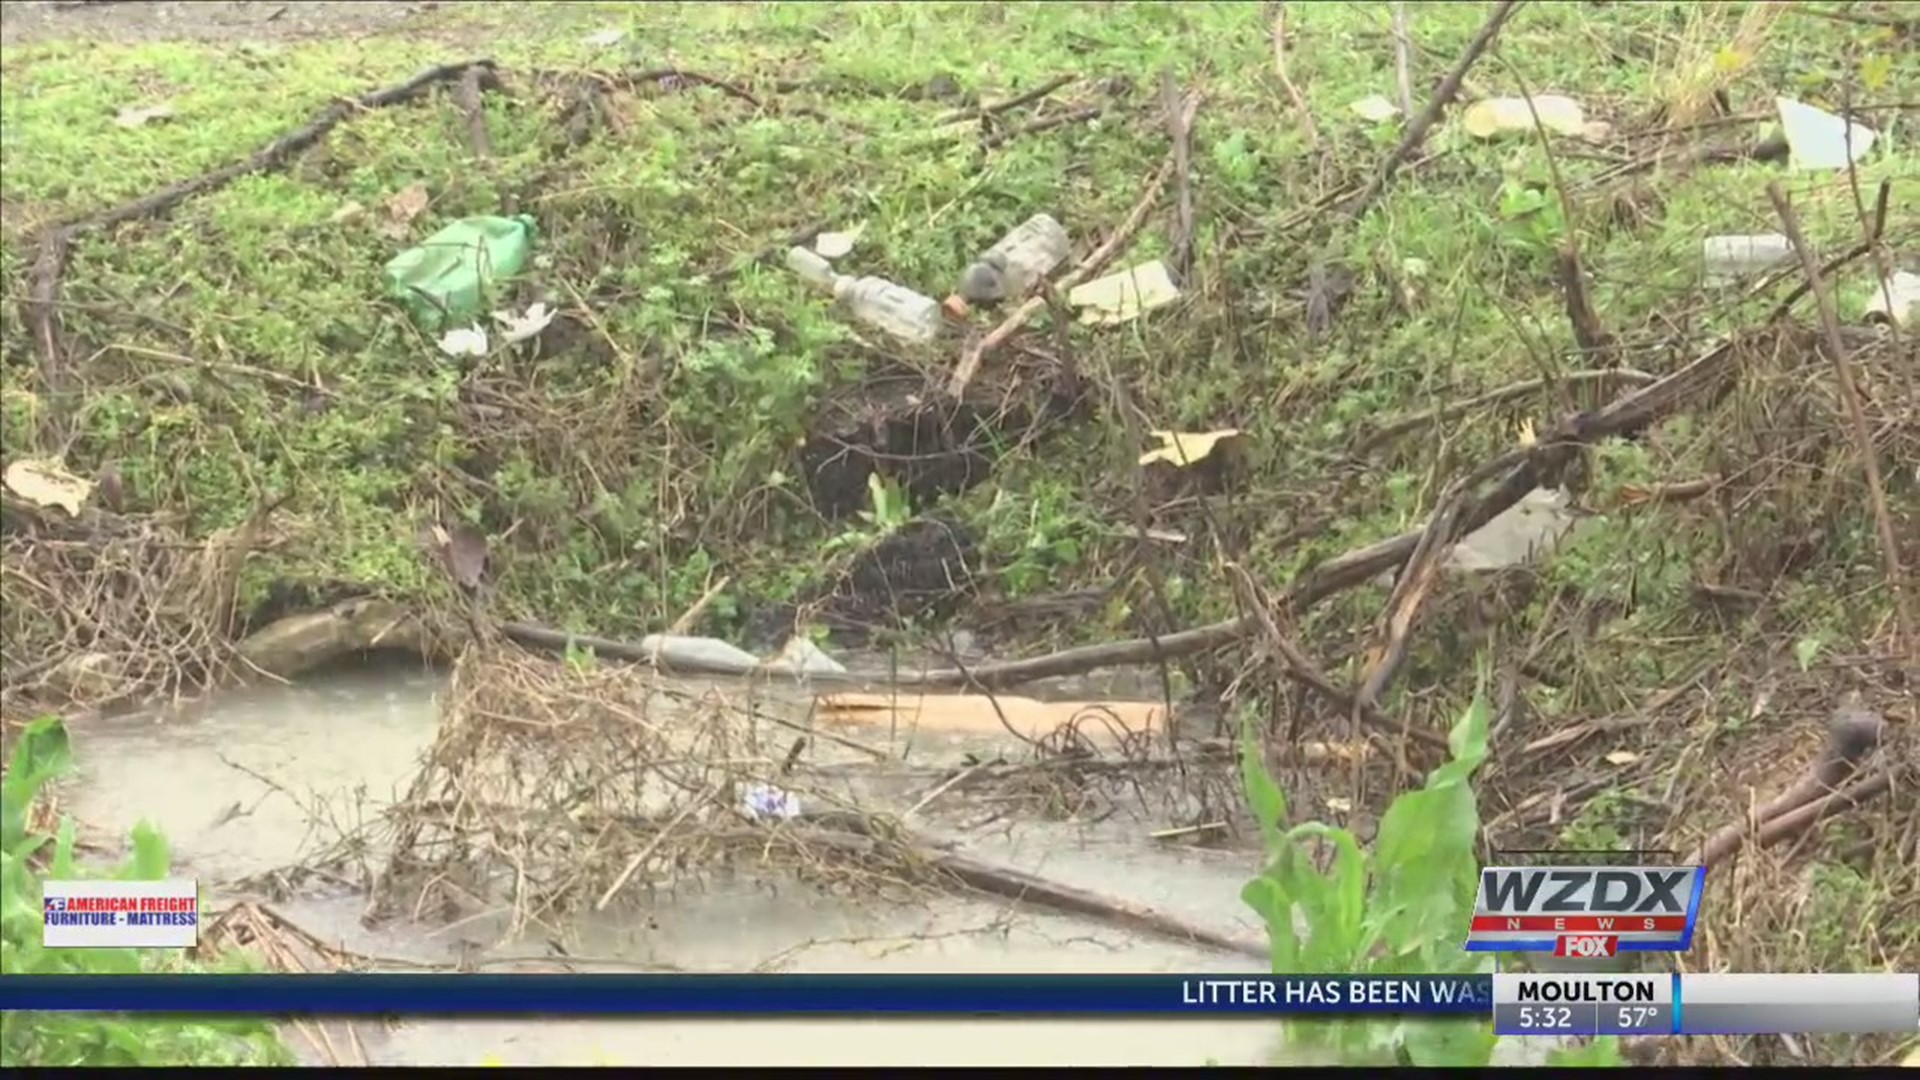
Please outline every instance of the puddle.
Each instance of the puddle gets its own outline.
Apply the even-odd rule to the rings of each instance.
[[[73,732],[81,778],[65,792],[68,807],[91,828],[120,834],[145,817],[172,840],[180,872],[197,876],[218,896],[219,883],[302,862],[343,832],[372,821],[401,794],[433,736],[441,677],[414,669],[376,668],[332,673],[300,685],[249,688],[172,716],[96,722]],[[766,881],[742,875],[626,897],[606,914],[576,920],[562,929],[563,948],[585,970],[599,963],[709,971],[884,972],[1255,972],[1259,961],[1167,942],[988,898],[942,895],[912,906],[844,899],[793,881]],[[622,1018],[583,1020],[429,1020],[359,1033],[375,1064],[884,1065],[1052,1065],[1253,1064],[1271,1061],[1279,1030],[1268,1020],[891,1019],[879,1020]],[[1257,929],[1236,898],[1253,861],[1249,855],[1147,846],[1146,826],[1113,822],[1096,829],[1037,823],[964,839],[969,852],[1257,940]],[[297,898],[274,906],[301,927],[359,953],[413,963],[469,961],[497,971],[552,958],[546,941],[496,943],[499,927],[472,921],[445,929],[404,924],[361,926],[362,897]],[[966,729],[917,733],[916,761],[951,765],[953,750],[1015,750],[1003,734]],[[757,705],[804,724],[811,699],[799,692],[759,692]],[[907,732],[881,726],[865,734],[897,752]],[[311,828],[317,807],[341,827]]]

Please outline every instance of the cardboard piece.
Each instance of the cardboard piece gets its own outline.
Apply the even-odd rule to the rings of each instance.
[[[1111,743],[1128,733],[1157,732],[1164,726],[1164,703],[1137,701],[1100,701],[1046,702],[1013,696],[973,694],[899,694],[847,692],[819,696],[816,718],[829,723],[895,727],[978,735],[1005,734],[1009,726],[1030,739],[1039,740],[1076,721],[1080,733],[1092,742]]]

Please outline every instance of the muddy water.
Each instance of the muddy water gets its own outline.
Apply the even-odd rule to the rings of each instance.
[[[179,868],[211,886],[306,861],[395,802],[434,734],[439,677],[413,669],[337,672],[302,685],[239,690],[197,710],[94,724],[73,733],[83,775],[66,797],[75,815],[95,829],[121,834],[144,816],[174,842]],[[941,896],[916,907],[831,897],[796,882],[751,880],[656,893],[645,912],[580,920],[564,929],[566,952],[586,965],[714,971],[893,972],[1223,972],[1259,970],[1256,962],[1142,938],[1093,923],[972,898]],[[1255,1020],[1152,1021],[1006,1020],[623,1019],[582,1021],[439,1020],[359,1032],[372,1062],[404,1064],[857,1064],[1082,1065],[1254,1063],[1270,1060],[1277,1035],[1271,1022]],[[1149,847],[1141,837],[1147,826],[1106,827],[1094,835],[1068,825],[1028,825],[967,839],[968,849],[1079,886],[1162,908],[1210,927],[1258,937],[1235,897],[1251,863],[1246,856]],[[372,930],[360,924],[361,898],[295,898],[277,906],[297,924],[355,951],[400,962],[446,963],[462,956],[493,971],[551,955],[546,941],[500,942],[496,927],[476,921],[448,928],[389,923]],[[947,735],[914,756],[931,763],[984,737]],[[901,736],[884,731],[869,733],[879,743]]]

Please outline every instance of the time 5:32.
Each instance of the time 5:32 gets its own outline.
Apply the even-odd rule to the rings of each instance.
[[[1517,1011],[1517,1023],[1520,1028],[1544,1031],[1559,1031],[1574,1028],[1571,1007],[1558,1005],[1521,1005]]]

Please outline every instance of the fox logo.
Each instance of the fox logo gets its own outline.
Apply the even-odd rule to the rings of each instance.
[[[1617,938],[1612,935],[1563,935],[1558,939],[1555,951],[1555,956],[1568,958],[1589,959],[1610,958],[1616,954]]]

